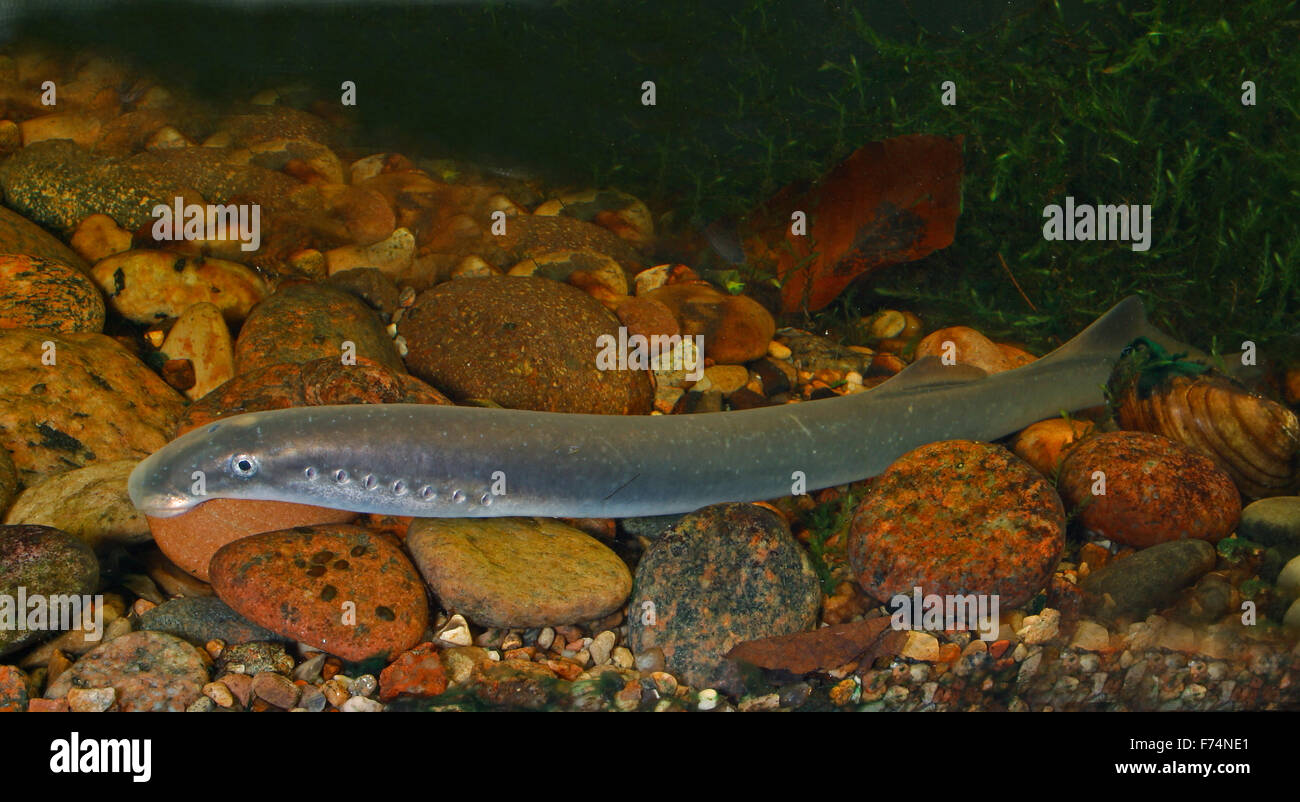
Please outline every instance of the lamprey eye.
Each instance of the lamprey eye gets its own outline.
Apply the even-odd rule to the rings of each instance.
[[[232,457],[231,464],[231,471],[236,477],[247,478],[254,476],[258,471],[258,462],[256,457],[246,454],[241,454]]]

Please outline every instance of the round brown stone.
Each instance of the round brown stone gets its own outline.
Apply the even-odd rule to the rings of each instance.
[[[43,477],[95,462],[146,456],[166,444],[182,409],[183,398],[113,339],[96,333],[57,334],[23,329],[0,330],[0,445],[9,450],[24,484],[31,485]]]
[[[225,545],[214,555],[210,567],[211,582],[218,596],[239,614],[273,631],[351,661],[398,654],[418,644],[429,620],[425,590],[418,573],[400,549],[387,539],[355,526],[331,525],[299,528],[259,534]]]
[[[1241,511],[1240,495],[1230,476],[1209,459],[1163,436],[1144,432],[1120,431],[1100,434],[1083,440],[1069,451],[1061,467],[1060,480],[1061,493],[1071,507],[1079,510],[1081,524],[1104,538],[1141,548],[1188,537],[1216,542],[1235,530]]]
[[[463,614],[467,619],[486,626],[527,628],[586,621],[604,617],[621,607],[632,589],[631,571],[615,553],[590,535],[557,521],[539,518],[441,519],[415,519],[406,538],[406,545],[422,574],[446,609]]]
[[[549,279],[530,277],[480,277],[446,282],[420,295],[398,325],[410,350],[406,361],[413,373],[457,399],[490,399],[504,407],[563,412],[613,414],[649,414],[654,396],[647,370],[602,370],[597,366],[604,334],[618,340],[619,321],[596,300],[576,289]]]
[[[897,594],[911,595],[918,586],[924,595],[996,594],[1003,610],[1022,605],[1046,585],[1064,547],[1065,516],[1062,503],[1050,483],[1034,469],[1002,447],[982,442],[956,440],[928,444],[903,455],[884,472],[869,495],[860,502],[851,524],[848,543],[849,560],[863,589],[874,599],[886,603]]]
[[[267,366],[282,363],[300,363],[323,358],[331,358],[341,364],[345,354],[368,358],[394,372],[405,373],[405,367],[381,320],[367,304],[348,291],[330,285],[302,283],[283,287],[253,309],[240,332],[235,345],[236,374],[246,374]],[[355,351],[345,351],[345,342],[353,343]]]

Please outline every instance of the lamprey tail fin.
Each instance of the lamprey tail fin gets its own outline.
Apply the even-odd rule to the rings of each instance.
[[[1103,354],[1117,359],[1125,347],[1138,337],[1153,329],[1147,323],[1143,304],[1137,296],[1128,296],[1072,339],[1042,358],[1043,362],[1059,359],[1063,360],[1082,357],[1088,354]]]
[[[962,364],[944,365],[938,357],[928,356],[915,362],[871,391],[874,395],[887,395],[903,391],[912,391],[923,388],[948,386],[981,380],[988,375],[983,369],[969,365]]]

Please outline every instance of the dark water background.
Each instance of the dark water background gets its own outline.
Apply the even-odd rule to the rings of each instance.
[[[1300,228],[1287,210],[1300,201],[1300,47],[1296,4],[1287,0],[1234,4],[1196,0],[1120,4],[1114,0],[913,0],[874,2],[811,0],[578,0],[526,3],[377,3],[246,0],[232,3],[146,2],[0,4],[0,20],[11,41],[44,40],[79,49],[118,53],[212,101],[246,100],[256,89],[301,82],[334,99],[344,79],[357,82],[362,140],[375,149],[470,159],[578,185],[619,187],[645,198],[664,224],[698,226],[720,217],[738,217],[785,184],[818,176],[864,143],[911,132],[965,136],[964,208],[954,246],[858,288],[827,314],[844,318],[885,302],[930,310],[934,321],[959,321],[1043,347],[1068,336],[1124,295],[1138,293],[1162,326],[1208,350],[1244,337],[1281,346],[1300,325]],[[1157,236],[1149,253],[1133,254],[1124,243],[1046,243],[1041,236],[1041,210],[1069,194],[1091,203],[1153,203]],[[1260,82],[1260,106],[1246,110],[1236,101],[1244,78]],[[959,82],[959,106],[939,106],[937,85],[947,78]],[[640,105],[644,80],[657,83],[658,106]]]

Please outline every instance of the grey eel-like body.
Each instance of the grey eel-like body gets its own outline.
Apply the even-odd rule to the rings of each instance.
[[[1147,325],[1141,301],[1130,296],[1065,345],[1026,366],[993,375],[962,365],[946,366],[931,356],[870,391],[830,399],[723,413],[659,416],[589,415],[486,408],[404,404],[301,407],[236,415],[191,431],[140,462],[129,478],[129,492],[136,507],[155,517],[173,516],[213,497],[293,502],[363,512],[423,517],[538,516],[563,517],[632,517],[685,512],[723,501],[751,501],[791,495],[801,485],[809,491],[878,475],[899,456],[920,445],[948,439],[994,440],[1042,419],[1103,402],[1103,387],[1124,347],[1140,335],[1177,345]]]

